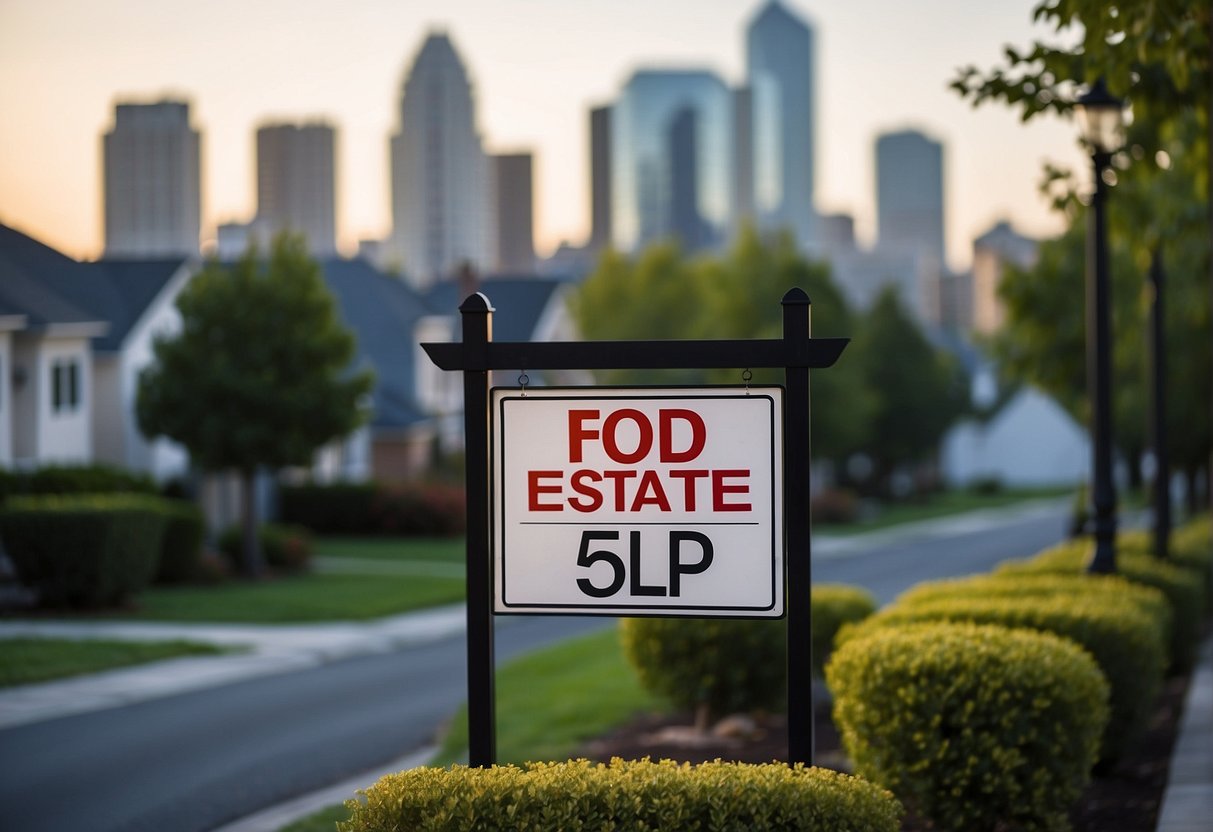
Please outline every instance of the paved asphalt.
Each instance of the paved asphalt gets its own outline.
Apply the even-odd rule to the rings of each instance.
[[[117,707],[32,722],[0,731],[0,828],[30,832],[118,832],[126,830],[205,831],[372,768],[428,745],[466,694],[463,636],[446,634],[388,652],[336,660],[306,670],[277,674]],[[1000,560],[1028,555],[1062,538],[1067,509],[1055,503],[1009,514],[974,515],[890,532],[819,542],[814,550],[814,582],[848,582],[866,586],[883,602],[923,579],[987,570]],[[513,618],[498,620],[498,660],[592,629],[612,625],[611,619]]]

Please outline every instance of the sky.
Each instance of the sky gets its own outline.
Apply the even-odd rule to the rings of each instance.
[[[692,67],[716,70],[731,86],[744,80],[744,27],[767,0],[177,0],[0,0],[0,220],[77,258],[98,258],[102,249],[101,136],[112,127],[115,102],[189,99],[193,124],[202,132],[203,240],[213,239],[217,223],[248,220],[255,211],[254,130],[265,122],[325,119],[337,127],[338,246],[353,255],[361,238],[383,237],[390,230],[388,140],[397,125],[402,82],[428,32],[448,33],[472,78],[480,131],[489,152],[528,150],[534,153],[536,248],[545,256],[563,240],[581,244],[589,231],[588,109],[612,101],[637,68]],[[975,109],[946,87],[959,66],[995,66],[1004,46],[1057,37],[1030,22],[1034,0],[783,0],[816,30],[818,211],[852,213],[861,243],[870,243],[875,231],[874,142],[879,133],[912,126],[944,143],[947,251],[952,268],[968,267],[973,238],[1002,218],[1035,237],[1056,234],[1062,226],[1037,191],[1043,161],[1081,167],[1076,125],[1054,117],[1027,125],[997,104]]]

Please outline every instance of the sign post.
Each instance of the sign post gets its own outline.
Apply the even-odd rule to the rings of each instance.
[[[787,611],[789,763],[813,763],[810,596],[811,578],[809,498],[809,370],[833,365],[848,339],[811,339],[809,296],[796,287],[783,296],[784,331],[781,339],[690,341],[492,342],[489,298],[477,292],[462,303],[463,342],[421,345],[440,369],[464,372],[467,505],[467,606],[469,763],[480,768],[495,763],[492,612],[777,617]],[[705,369],[728,367],[785,369],[785,388],[509,390],[489,392],[490,370]],[[539,537],[561,553],[560,563],[533,559]]]

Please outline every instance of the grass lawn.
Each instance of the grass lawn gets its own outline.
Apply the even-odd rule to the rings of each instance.
[[[598,735],[638,713],[662,709],[663,701],[643,690],[623,655],[617,629],[578,638],[519,658],[500,668],[496,674],[498,762],[504,763],[567,759],[580,743]],[[456,714],[434,764],[443,766],[466,758],[466,712],[463,708]]]
[[[497,750],[499,764],[568,759],[581,743],[601,734],[639,713],[666,709],[665,703],[642,689],[622,653],[617,630],[613,628],[525,655],[499,668],[496,675]],[[443,766],[466,761],[466,708],[460,707],[432,765]],[[332,806],[284,828],[279,832],[331,832],[336,822],[349,818],[344,806]]]
[[[121,617],[144,620],[188,622],[219,622],[277,624],[372,619],[422,608],[462,601],[464,596],[463,579],[385,575],[305,574],[255,582],[233,581],[214,586],[152,588],[140,594],[137,608]]]
[[[121,616],[140,620],[277,624],[370,619],[461,601],[464,597],[463,569],[464,545],[463,539],[385,538],[317,538],[313,554],[324,562],[324,567],[307,574],[280,577],[256,582],[237,580],[206,586],[152,587],[139,595],[137,607]]]
[[[228,651],[221,647],[182,641],[154,642],[128,642],[39,638],[0,639],[0,688],[42,682],[176,657],[219,654]]]

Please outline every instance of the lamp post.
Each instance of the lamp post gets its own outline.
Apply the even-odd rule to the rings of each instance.
[[[1094,183],[1086,257],[1086,324],[1087,372],[1091,411],[1092,447],[1092,508],[1095,551],[1088,570],[1097,573],[1115,573],[1116,496],[1112,467],[1111,356],[1112,349],[1110,283],[1106,229],[1107,173],[1110,169],[1112,154],[1120,148],[1124,101],[1110,94],[1101,78],[1075,102],[1083,133],[1093,161]]]

